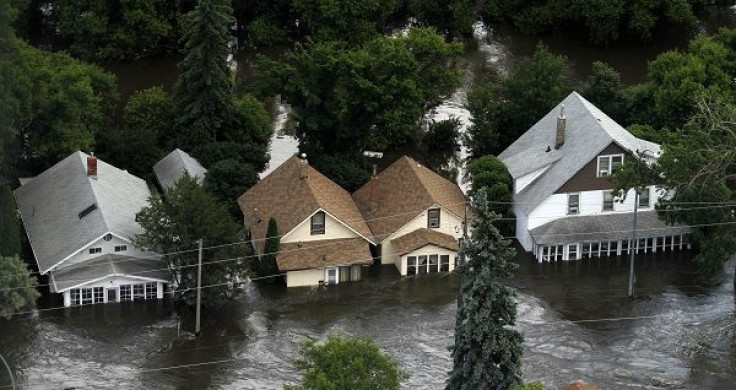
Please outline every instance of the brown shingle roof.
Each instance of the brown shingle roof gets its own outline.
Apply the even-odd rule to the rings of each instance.
[[[349,193],[309,165],[307,167],[308,177],[301,180],[302,161],[296,157],[292,157],[237,199],[246,223],[250,227],[253,238],[258,241],[259,250],[263,249],[268,222],[271,217],[276,218],[280,235],[286,234],[320,208],[326,211],[362,235],[370,239],[371,233]]]
[[[277,264],[280,271],[289,271],[329,267],[334,266],[358,265],[363,264],[368,265],[373,264],[373,261],[368,242],[360,238],[354,238],[352,239],[343,239],[312,241],[301,243],[289,243],[281,244],[280,248],[280,252],[277,258]]]
[[[373,233],[376,242],[382,242],[391,234],[409,222],[423,211],[433,205],[437,204],[459,217],[464,216],[465,206],[465,197],[458,186],[408,157],[404,156],[385,169],[354,193],[353,197]]]
[[[403,255],[430,244],[451,250],[457,251],[459,248],[457,240],[453,236],[423,228],[397,238],[392,240],[391,241],[398,255]]]

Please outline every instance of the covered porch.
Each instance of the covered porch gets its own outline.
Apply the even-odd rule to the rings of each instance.
[[[335,284],[343,282],[358,281],[362,279],[362,267],[374,264],[374,260],[370,251],[370,244],[362,238],[352,238],[348,239],[340,239],[287,243],[282,243],[276,260],[279,271],[286,274],[286,287],[312,286],[322,284]]]
[[[397,256],[396,266],[402,276],[441,272],[452,272],[454,269],[459,248],[458,241],[452,236],[427,229],[419,229],[410,233],[391,240]]]
[[[51,287],[52,292],[62,293],[65,307],[81,305],[117,302],[162,299],[169,279],[169,273],[166,263],[157,259],[145,259],[109,254],[50,273]]]
[[[637,239],[633,242],[633,213],[614,213],[584,216],[574,216],[558,219],[531,230],[530,234],[533,240],[533,253],[538,262],[575,260],[596,257],[609,257],[629,254],[633,251],[637,253],[651,253],[686,249],[690,248],[689,238],[690,228],[680,225],[670,225],[658,218],[656,211],[638,211],[637,226]]]

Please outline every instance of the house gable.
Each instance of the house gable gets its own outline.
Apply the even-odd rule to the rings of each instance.
[[[294,228],[282,236],[281,243],[302,242],[355,238],[362,238],[369,242],[369,239],[360,234],[350,226],[322,208],[321,207],[301,222]],[[311,220],[314,215],[320,211],[325,213],[325,233],[312,235],[311,232]]]
[[[614,188],[609,179],[597,177],[597,165],[599,156],[621,154],[625,155],[624,160],[629,157],[630,153],[614,142],[611,142],[606,148],[593,158],[571,178],[555,191],[556,194],[565,193],[571,193],[584,191],[601,190],[608,190]]]

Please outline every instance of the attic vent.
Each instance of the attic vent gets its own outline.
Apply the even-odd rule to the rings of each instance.
[[[79,213],[79,219],[81,219],[89,214],[93,211],[97,209],[98,207],[96,203],[93,203],[93,204],[89,206],[83,210]]]

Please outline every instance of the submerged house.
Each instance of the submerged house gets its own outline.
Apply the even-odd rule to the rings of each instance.
[[[466,199],[458,186],[406,156],[401,158],[375,176],[367,183],[353,194],[353,198],[372,232],[374,242],[378,247],[382,264],[395,264],[401,275],[412,275],[425,273],[453,271],[457,256],[459,239],[463,234],[463,223],[466,212]]]
[[[77,151],[14,191],[22,220],[41,275],[49,275],[50,292],[63,294],[64,306],[124,301],[158,299],[162,298],[169,275],[166,264],[154,254],[135,247],[130,239],[141,232],[141,227],[135,220],[135,214],[148,204],[150,193],[145,181],[82,152]]]
[[[194,158],[187,153],[177,148],[154,165],[153,170],[157,181],[163,190],[173,187],[178,180],[186,173],[191,177],[196,179],[202,183],[208,171]]]
[[[652,185],[639,193],[638,204],[635,204],[635,190],[630,190],[624,199],[615,199],[612,194],[613,184],[607,179],[613,169],[635,154],[642,154],[650,162],[656,161],[661,152],[660,145],[637,138],[576,92],[573,92],[498,156],[508,168],[514,182],[514,212],[516,216],[516,236],[523,249],[534,254],[538,261],[571,260],[584,258],[623,255],[633,250],[639,253],[664,251],[687,248],[689,229],[683,226],[669,226],[657,217],[654,206],[663,192]],[[633,215],[635,206],[638,211],[638,240],[632,243]]]
[[[269,220],[274,217],[278,225],[280,238],[280,249],[276,259],[279,271],[286,274],[287,287],[316,285],[322,283],[330,284],[360,280],[362,276],[362,266],[373,264],[371,231],[365,222],[349,193],[309,165],[305,158],[291,157],[237,199],[244,216],[244,225],[250,229],[253,246],[259,255],[263,256]]]

